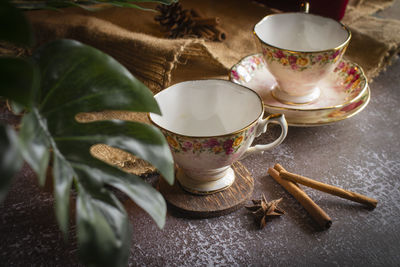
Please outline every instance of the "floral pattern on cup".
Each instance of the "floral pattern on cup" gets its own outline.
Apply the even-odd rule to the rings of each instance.
[[[244,131],[242,131],[236,134],[227,136],[220,137],[198,138],[194,138],[176,135],[172,134],[168,132],[164,131],[163,132],[171,149],[175,153],[188,153],[199,154],[205,152],[217,155],[218,154],[223,154],[230,155],[236,153],[249,137],[253,133],[255,126],[253,126]]]
[[[263,59],[260,57],[249,57],[247,61],[245,61],[239,66],[238,67],[242,69],[237,69],[236,67],[231,69],[230,74],[231,76],[234,80],[246,82],[251,79],[251,76],[242,75],[245,74],[243,73],[247,74],[251,73],[258,69],[263,68],[265,64]]]
[[[241,64],[237,64],[231,68],[229,75],[230,76],[230,80],[240,84],[245,83],[251,80],[252,78],[252,73],[253,73],[258,70],[265,68],[265,64],[264,60],[261,55],[257,56],[247,56],[246,58],[242,59]]]
[[[283,112],[287,119],[289,125],[304,126],[318,126],[333,123],[350,117],[360,112],[368,105],[370,97],[370,89],[369,91],[367,80],[361,67],[350,61],[342,59],[338,63],[336,68],[326,79],[324,83],[324,89],[327,90],[335,91],[343,104],[338,107],[334,107],[330,104],[321,106],[317,106],[314,104],[305,105],[303,110],[298,109],[278,102],[270,96],[271,87],[265,86],[271,84],[272,79],[264,61],[251,59],[256,58],[262,59],[263,55],[259,53],[245,57],[232,67],[229,77],[231,81],[248,87],[263,95],[264,104],[267,112],[272,113]],[[251,68],[247,67],[252,62],[262,62]],[[232,70],[236,70],[238,77],[235,77],[231,74]],[[326,106],[327,110],[318,110]],[[250,79],[245,79],[245,77],[250,77]],[[339,105],[339,101],[338,103],[333,106]]]
[[[275,48],[270,47],[263,45],[262,48],[262,52],[266,60],[270,62],[276,62],[293,70],[302,71],[306,70],[317,64],[321,66],[330,63],[336,63],[341,57],[345,51],[346,47],[339,49],[335,50],[331,50],[319,53],[295,52],[285,51]]]

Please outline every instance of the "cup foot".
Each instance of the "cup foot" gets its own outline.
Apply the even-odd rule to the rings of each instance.
[[[216,193],[222,191],[226,189],[232,185],[235,179],[235,175],[233,170],[230,166],[225,172],[225,173],[220,179],[212,181],[204,182],[199,181],[191,178],[185,174],[183,170],[179,168],[177,172],[176,177],[183,189],[191,193],[200,195],[204,195]]]
[[[272,96],[282,103],[292,105],[297,105],[308,104],[318,99],[320,95],[320,89],[316,86],[313,91],[310,93],[306,95],[302,96],[296,96],[288,94],[283,91],[279,90],[279,88],[274,88],[271,92]]]

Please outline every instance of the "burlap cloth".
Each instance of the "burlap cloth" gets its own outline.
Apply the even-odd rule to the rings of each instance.
[[[155,93],[170,85],[180,81],[210,77],[226,78],[230,68],[242,58],[257,51],[252,31],[254,24],[267,14],[277,11],[250,1],[236,0],[203,1],[181,0],[184,9],[195,8],[207,16],[221,18],[221,27],[226,31],[227,37],[224,42],[211,42],[198,39],[181,39],[173,40],[165,39],[160,27],[154,20],[156,13],[134,9],[120,8],[109,8],[92,13],[78,8],[68,8],[60,12],[52,11],[33,11],[25,13],[33,24],[38,44],[60,38],[71,38],[93,46],[109,54],[125,66],[132,74],[143,82]],[[378,18],[371,15],[391,5],[394,0],[350,0],[343,22],[351,29],[353,37],[345,57],[362,66],[370,82],[384,69],[398,53],[400,42],[400,21]],[[103,145],[96,145],[92,150],[94,155],[129,172],[140,174],[153,172],[154,168],[131,155]],[[107,119],[142,120],[146,122],[146,117],[141,114],[126,112],[105,111],[94,114],[85,114],[81,119],[87,121]]]

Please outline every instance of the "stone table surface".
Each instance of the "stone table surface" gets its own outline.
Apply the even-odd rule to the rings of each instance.
[[[197,266],[201,265],[240,266],[400,266],[400,86],[400,60],[398,60],[370,84],[372,94],[371,101],[364,111],[353,117],[331,125],[309,128],[290,128],[287,138],[279,147],[261,156],[252,156],[242,161],[256,180],[253,198],[259,198],[263,192],[269,200],[284,197],[280,205],[286,212],[285,216],[272,220],[264,229],[259,230],[250,213],[243,208],[222,217],[203,219],[190,219],[178,217],[168,213],[165,228],[160,231],[145,212],[129,201],[125,202],[133,227],[131,252],[129,264],[133,266]],[[0,206],[0,266],[78,266],[76,244],[73,238],[68,244],[64,242],[54,218],[52,194],[38,187],[35,176],[26,165],[16,178],[7,198]],[[291,171],[378,199],[378,207],[371,211],[358,204],[307,188],[302,187],[316,203],[329,214],[333,221],[331,229],[319,231],[316,224],[301,205],[267,174],[267,169],[278,162]],[[0,121],[13,121],[12,116],[1,112]],[[261,142],[280,132],[276,127],[271,130],[271,135],[257,140]],[[71,237],[76,231],[72,225]]]

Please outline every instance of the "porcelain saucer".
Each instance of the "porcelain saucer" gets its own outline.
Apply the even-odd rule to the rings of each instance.
[[[272,96],[271,91],[276,85],[276,81],[268,70],[260,53],[245,57],[231,68],[229,75],[231,81],[250,88],[254,90],[260,95],[263,100],[266,113],[284,113],[289,126],[318,126],[333,123],[353,116],[363,110],[369,102],[370,98],[370,90],[365,76],[362,69],[354,63],[344,60],[339,63],[337,68],[331,74],[318,84],[321,91],[320,97],[314,102],[302,105],[292,105],[281,103]]]

